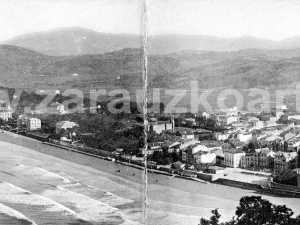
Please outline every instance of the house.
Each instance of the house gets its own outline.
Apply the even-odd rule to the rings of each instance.
[[[243,167],[243,164],[246,153],[243,151],[238,149],[230,148],[232,149],[228,149],[224,150],[224,165],[230,167],[236,168],[239,167]]]
[[[263,121],[258,121],[260,120],[256,121],[249,122],[249,123],[252,127],[252,128],[256,129],[260,129],[264,128],[264,124],[265,125]]]
[[[296,148],[300,146],[300,138],[299,137],[295,137],[288,140],[288,146],[290,146],[294,148]]]
[[[51,104],[50,105],[50,110],[49,108],[50,113],[59,114],[63,114],[65,113],[64,106],[64,105],[58,102],[56,102]]]
[[[168,153],[177,152],[179,152],[179,148],[181,143],[177,141],[167,141],[169,140],[165,141],[163,144],[163,148],[164,146],[167,150],[168,148]]]
[[[27,123],[27,121],[29,117],[25,115],[20,115],[19,117],[18,115],[17,122],[17,126],[20,127],[26,127]]]
[[[178,161],[174,163],[173,162],[173,167],[176,169],[183,170],[184,169],[186,164],[183,163],[179,161]]]
[[[210,113],[209,115],[208,113],[204,111],[203,113],[202,111],[202,117],[205,117],[206,119],[210,117]]]
[[[189,122],[194,126],[198,125],[196,123],[196,119],[194,118],[185,118],[186,123],[187,122]]]
[[[282,137],[278,135],[272,135],[267,137],[266,136],[265,141],[270,142],[272,142],[276,140],[283,140],[283,137]]]
[[[41,128],[41,120],[37,118],[35,118],[28,116],[24,115],[20,115],[17,120],[17,126],[20,127],[27,128],[29,130],[37,130]]]
[[[171,130],[175,132],[175,135],[180,136],[181,136],[186,139],[194,139],[195,137],[195,136],[193,132],[192,133],[193,129],[182,127],[178,127],[176,128],[173,130]]]
[[[60,121],[62,122],[58,122],[56,125],[56,133],[58,133],[62,130],[73,129],[71,128],[79,127],[79,125],[74,122],[68,121]]]
[[[262,148],[264,149],[259,149],[260,151],[258,153],[258,166],[260,169],[263,168],[270,169],[274,168],[274,164],[275,152],[266,148]]]
[[[251,123],[259,121],[260,120],[256,117],[251,117],[246,121],[249,123]]]
[[[270,121],[266,121],[265,124],[266,127],[272,127],[277,126],[277,125],[276,121],[272,120],[268,120]]]
[[[252,133],[240,132],[237,134],[237,139],[241,142],[247,142],[251,140],[252,140]]]
[[[296,135],[293,133],[289,132],[284,135],[284,140],[288,141],[289,140],[295,137]]]
[[[274,154],[274,167],[275,171],[279,171],[285,169],[293,169],[297,167],[297,159],[298,155],[297,152],[285,152],[279,151]]]
[[[180,150],[184,150],[185,149],[191,145],[198,143],[200,143],[200,141],[193,139],[190,139],[182,141],[179,147]]]
[[[230,124],[231,126],[236,128],[240,128],[245,126],[244,122],[240,121],[236,121],[238,122],[233,122]]]
[[[158,133],[156,134],[161,134],[163,130],[164,131],[167,130],[171,130],[175,128],[174,120],[170,121],[172,122],[167,121],[163,121],[149,122],[148,129],[148,131],[152,131]]]
[[[227,116],[238,116],[239,111],[238,111],[237,107],[233,107],[233,108],[222,109],[221,111],[226,113]]]
[[[12,118],[12,114],[13,110],[12,109],[8,103],[4,101],[0,101],[0,118],[4,120],[4,121],[8,121],[7,120]]]
[[[238,122],[239,118],[235,116],[227,116],[223,117],[220,117],[220,120],[219,121],[226,125],[228,125],[234,122]]]
[[[208,152],[207,148],[203,145],[199,144],[201,143],[197,143],[192,145],[191,145],[186,148],[186,149],[182,151],[182,161],[192,163],[194,163],[193,156],[196,153],[200,151],[207,152]]]
[[[214,141],[204,140],[200,142],[201,144],[202,145],[206,147],[207,151],[220,150],[222,150],[222,146],[225,144],[222,142]]]
[[[37,118],[28,118],[26,122],[26,128],[29,130],[36,130],[41,129],[41,120]]]
[[[230,134],[226,132],[216,132],[215,134],[214,132],[214,137],[215,137],[217,141],[227,140],[229,138]]]
[[[252,167],[258,168],[258,151],[254,150],[253,152],[249,152],[245,154],[244,161],[243,165],[244,165],[245,168]]]
[[[246,154],[244,163],[244,167],[253,167],[257,169],[268,169],[273,168],[274,164],[274,156],[275,152],[272,151],[267,148],[264,148],[260,149],[255,149],[253,152],[247,153]]]
[[[207,152],[199,151],[193,155],[193,159],[196,164],[214,164],[212,165],[216,164],[216,154],[211,152]]]
[[[223,167],[215,166],[208,166],[210,167],[206,168],[204,172],[207,173],[218,174],[222,174],[224,173],[224,169]]]

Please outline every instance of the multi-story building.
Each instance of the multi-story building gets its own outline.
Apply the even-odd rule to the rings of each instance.
[[[298,155],[297,152],[285,152],[279,151],[274,154],[274,167],[275,171],[279,171],[285,169],[293,169],[297,167],[297,159]]]
[[[4,121],[8,121],[7,120],[12,118],[12,114],[13,110],[12,109],[8,103],[4,101],[0,101],[0,118],[4,120]]]
[[[64,106],[64,105],[58,102],[54,102],[56,103],[52,103],[50,106],[50,110],[49,111],[50,113],[59,114],[63,114],[65,113]]]
[[[237,134],[237,139],[241,142],[247,142],[251,140],[252,140],[252,133],[241,132]]]
[[[214,138],[215,137],[217,141],[227,140],[229,138],[230,134],[227,132],[217,132],[214,134]]]
[[[274,162],[275,152],[266,148],[262,148],[264,149],[258,149],[260,150],[257,155],[258,157],[257,156],[258,161],[258,165],[259,169],[265,169],[263,168],[270,169],[274,168]]]
[[[41,128],[41,120],[37,118],[29,117],[31,116],[22,115],[18,117],[17,122],[17,126],[20,127],[27,128],[25,129],[32,130],[37,130]]]
[[[238,167],[242,167],[245,165],[243,165],[245,158],[246,153],[243,151],[238,149],[230,148],[232,149],[228,149],[224,150],[224,165],[230,167],[236,168]]]
[[[267,148],[262,148],[264,149],[256,149],[252,152],[250,153],[246,153],[245,157],[244,166],[245,167],[253,167],[257,169],[268,169],[273,168],[274,164],[274,156],[275,152],[272,151]]]
[[[148,126],[148,131],[152,131],[157,133],[160,134],[163,132],[161,131],[170,130],[171,130],[175,128],[175,124],[173,119],[172,118],[171,122],[167,121],[160,121],[154,122],[150,122]]]
[[[41,120],[37,118],[28,118],[26,122],[26,128],[29,130],[36,130],[41,129]]]
[[[247,168],[249,167],[253,167],[257,168],[258,166],[258,156],[256,151],[250,153],[246,153],[244,160],[245,160],[244,163],[244,167]]]
[[[211,152],[206,152],[200,151],[198,152],[193,155],[193,159],[196,164],[214,164],[212,165],[216,164],[216,154]]]

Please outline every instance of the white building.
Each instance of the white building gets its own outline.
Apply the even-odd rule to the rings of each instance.
[[[204,164],[208,163],[211,164],[215,164],[216,162],[216,155],[215,153],[205,152],[200,151],[193,155],[194,159],[194,162],[197,164]]]
[[[246,142],[252,140],[252,133],[246,133],[242,132],[237,134],[237,139],[241,142]]]
[[[29,130],[37,130],[41,128],[41,120],[37,118],[32,117],[24,115],[20,115],[17,120],[17,126],[20,127],[24,127],[28,129]]]
[[[208,114],[208,113],[204,111],[203,113],[202,111],[202,117],[209,118],[210,114]]]
[[[41,129],[41,120],[37,118],[28,118],[26,122],[26,128],[30,130],[36,130]]]
[[[0,118],[4,120],[4,121],[8,121],[7,120],[12,118],[12,113],[13,111],[9,104],[6,104],[8,103],[4,101],[0,101]]]
[[[223,110],[222,111],[226,112],[227,116],[238,116],[238,112],[239,112],[237,108],[238,107],[232,107],[234,108],[230,108]]]
[[[252,128],[256,129],[260,129],[264,128],[264,122],[262,121],[254,121],[249,123],[253,124],[252,125]]]
[[[64,105],[58,102],[54,102],[56,103],[52,103],[50,106],[50,112],[52,113],[63,114],[65,113],[64,106]]]
[[[232,149],[234,148],[230,149],[224,150],[224,165],[229,167],[238,168],[236,167],[241,167],[245,166],[243,164],[245,160],[245,155],[247,154],[243,151],[238,149]]]
[[[228,133],[226,133],[216,132],[214,135],[217,141],[227,140],[229,138],[230,134]]]

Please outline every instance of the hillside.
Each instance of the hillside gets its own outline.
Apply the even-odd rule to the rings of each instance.
[[[47,65],[61,59],[58,57],[53,57],[45,55],[29,50],[20,47],[4,45],[0,45],[0,74],[2,78],[8,78],[12,76],[32,75],[37,73],[40,69]]]
[[[191,80],[198,80],[202,88],[208,88],[230,86],[238,88],[251,88],[255,87],[260,88],[281,88],[294,87],[300,80],[300,49],[292,50],[277,50],[273,51],[267,50],[250,49],[233,52],[181,52],[168,55],[180,60],[180,66],[175,69],[176,73],[172,75],[171,83],[175,86],[180,87],[189,86]]]
[[[148,63],[149,87],[172,88],[189,88],[191,80],[198,80],[200,88],[217,88],[226,86],[230,86],[238,88],[251,88],[255,87],[272,88],[281,88],[294,87],[300,80],[300,49],[288,50],[269,50],[250,49],[231,52],[191,51],[183,51],[165,55],[149,55]],[[0,46],[0,72],[2,85],[17,87],[35,88],[43,86],[59,88],[61,86],[87,88],[98,87],[113,88],[117,87],[130,88],[142,87],[143,83],[142,74],[142,51],[138,49],[125,49],[118,51],[96,55],[88,55],[72,57],[56,57],[48,56],[22,48],[13,46]]]
[[[142,48],[142,36],[130,34],[112,34],[102,33],[95,31],[78,27],[71,27],[67,28],[61,28],[49,31],[32,33],[18,36],[3,42],[0,44],[14,45],[52,56],[67,56],[94,55],[117,51],[126,48]],[[295,37],[279,41],[274,41],[245,36],[238,38],[223,38],[205,35],[159,35],[148,37],[149,43],[149,54],[167,54],[175,52],[187,50],[204,51],[219,51],[223,52],[230,51],[236,51],[244,49],[267,49],[271,50],[300,48],[300,37]]]

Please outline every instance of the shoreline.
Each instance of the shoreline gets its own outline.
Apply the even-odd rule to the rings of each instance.
[[[285,205],[293,210],[296,215],[300,214],[300,210],[298,206],[299,199],[293,198],[278,197],[267,195],[251,190],[244,189],[218,184],[210,183],[206,184],[168,175],[148,172],[148,190],[147,194],[149,214],[148,220],[151,221],[151,216],[155,215],[156,210],[163,211],[167,221],[172,220],[173,214],[193,217],[198,223],[201,216],[208,218],[212,209],[219,208],[223,219],[227,220],[231,219],[233,215],[241,197],[252,195],[262,195],[263,198],[267,199],[276,204]],[[96,170],[102,173],[111,180],[118,183],[138,190],[140,194],[137,199],[141,200],[144,190],[143,186],[144,174],[141,169],[135,168],[94,157],[71,151],[63,150],[57,147],[46,145],[39,141],[12,133],[0,133],[0,141],[6,142],[24,147],[43,154],[50,155],[44,158],[54,157],[75,164],[75,168],[80,168],[84,166],[86,170]],[[154,222],[148,224],[157,224]],[[159,205],[159,209],[155,208]],[[198,224],[193,222],[192,224]],[[121,170],[121,172],[116,171]]]

